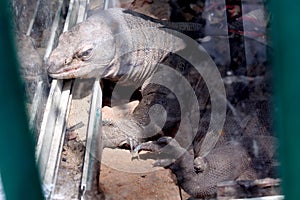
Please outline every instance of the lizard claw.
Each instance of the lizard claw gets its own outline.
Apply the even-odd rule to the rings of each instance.
[[[156,152],[160,152],[161,149],[168,144],[170,143],[168,142],[172,141],[172,138],[170,137],[162,137],[155,141],[150,141],[139,144],[133,151],[135,153],[137,153],[141,151],[142,150]]]
[[[135,147],[136,148],[132,150],[134,151],[131,151],[132,156],[132,160],[135,155],[137,155],[138,160],[140,159],[139,154],[139,152],[143,150],[148,151],[155,152],[159,152],[161,148],[160,144],[166,143],[168,141],[162,138],[161,138],[157,140],[159,141],[150,141],[142,143]],[[154,162],[154,166],[164,166],[164,164],[163,164],[158,161],[155,164]]]
[[[137,156],[138,160],[140,160],[139,153],[134,150],[137,149],[133,147],[137,146],[135,144],[136,140],[135,142],[134,139],[130,137],[129,136],[128,142],[129,140],[130,150],[131,155],[131,159],[132,161],[134,157]]]
[[[176,140],[171,137],[162,137],[155,141],[150,141],[139,144],[132,152],[137,153],[141,151],[141,150],[150,151],[154,153],[157,153],[157,160],[154,164],[154,166],[166,167],[170,165],[176,161],[176,159],[180,157],[186,150],[179,145]]]

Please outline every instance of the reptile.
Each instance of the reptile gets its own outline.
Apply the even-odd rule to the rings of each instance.
[[[174,31],[169,30],[177,30],[198,38],[203,26],[189,23],[174,23],[153,19],[145,15],[128,10],[115,8],[106,10],[94,12],[87,20],[75,26],[70,30],[64,33],[60,37],[57,48],[53,50],[47,63],[48,67],[48,73],[51,77],[59,79],[84,78],[97,78],[108,79],[124,85],[134,85],[136,89],[140,87],[142,98],[130,117],[118,121],[104,122],[103,127],[104,146],[113,148],[129,144],[135,153],[142,149],[160,153],[163,146],[168,146],[174,159],[158,161],[159,165],[169,167],[177,176],[178,184],[193,197],[207,197],[216,195],[216,183],[229,180],[262,178],[268,176],[272,165],[274,151],[265,149],[265,145],[274,145],[273,141],[268,131],[265,132],[266,140],[256,139],[256,134],[247,129],[248,125],[258,124],[259,133],[265,126],[255,120],[259,119],[255,109],[248,112],[250,117],[240,115],[228,102],[229,109],[226,115],[225,126],[215,147],[204,156],[200,152],[210,119],[210,101],[209,92],[204,80],[195,68],[176,53],[189,49],[186,40]],[[175,83],[174,86],[180,94],[176,94],[169,88],[148,81],[158,74],[160,80],[177,80],[173,73],[157,73],[163,72],[164,66],[169,66],[187,79],[194,91],[197,98],[197,104],[191,103],[191,97],[185,94],[186,90],[181,88],[181,82]],[[194,107],[199,107],[201,115],[199,120],[200,128],[191,143],[185,143],[185,139],[189,140],[194,127],[188,123],[193,116]],[[178,96],[182,97],[187,105],[185,109],[180,109],[181,103],[175,99]],[[179,128],[183,135],[170,143],[170,138],[174,138]],[[240,111],[244,109],[245,105],[238,105]],[[184,124],[184,128],[180,129],[180,124]],[[242,132],[250,132],[245,136]],[[202,65],[209,61],[203,60]],[[241,117],[248,119],[241,121]]]
[[[180,119],[180,112],[177,108],[179,107],[178,103],[174,98],[174,94],[166,88],[153,84],[144,84],[146,80],[150,78],[158,70],[161,63],[171,65],[179,70],[181,74],[188,76],[192,74],[199,74],[195,69],[182,67],[181,63],[185,63],[173,53],[169,53],[186,49],[186,41],[169,29],[178,30],[193,36],[198,35],[201,31],[202,25],[191,23],[176,23],[161,21],[133,11],[116,8],[111,9],[96,11],[92,12],[91,16],[84,22],[79,24],[60,36],[57,48],[53,50],[47,62],[48,68],[48,73],[51,77],[60,79],[81,78],[99,78],[108,79],[126,85],[134,84],[136,86],[142,86],[142,99],[140,103],[134,111],[131,119],[127,119],[120,123],[116,122],[106,123],[109,127],[115,127],[128,138],[129,134],[126,127],[128,125],[129,129],[135,127],[135,132],[146,134],[142,127],[149,123],[150,119],[148,111],[153,105],[158,103],[164,106],[168,113],[167,120],[163,129],[164,132],[170,132],[166,135],[172,135]],[[120,134],[118,139],[108,147],[116,147],[127,141],[122,140]],[[145,137],[137,134],[130,134],[135,147],[139,141],[136,139]],[[204,88],[203,83],[199,84],[198,76],[193,75],[194,78],[190,80],[191,85],[200,85]],[[203,108],[207,98],[198,98],[204,101],[200,103]],[[155,127],[155,123],[152,128],[148,125],[150,134]],[[83,35],[93,35],[93,37],[80,37]],[[118,126],[112,126],[112,123],[118,123]],[[201,96],[205,96],[203,91]]]

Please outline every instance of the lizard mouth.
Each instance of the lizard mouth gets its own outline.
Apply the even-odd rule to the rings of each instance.
[[[73,67],[68,68],[58,71],[53,71],[52,72],[51,67],[50,67],[48,71],[49,76],[53,77],[51,78],[64,79],[69,79],[79,77],[79,71],[81,71],[80,67]]]
[[[78,71],[79,67],[74,67],[72,68],[64,69],[62,73],[68,73],[76,71]]]

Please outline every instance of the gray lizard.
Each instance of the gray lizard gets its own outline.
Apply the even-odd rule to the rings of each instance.
[[[183,118],[191,119],[194,107],[198,106],[201,111],[210,109],[208,89],[198,71],[191,65],[175,53],[189,49],[188,42],[178,33],[169,29],[178,30],[187,33],[200,33],[201,25],[163,22],[132,11],[120,9],[109,9],[92,14],[85,22],[73,27],[70,31],[63,33],[59,40],[58,46],[52,53],[48,61],[48,72],[51,77],[60,79],[96,77],[109,79],[124,84],[132,84],[141,87],[142,97],[141,101],[130,117],[121,121],[105,123],[103,129],[108,141],[106,145],[110,147],[117,147],[128,141],[138,151],[142,149],[154,151],[159,151],[167,143],[162,139],[157,142],[155,140],[162,136],[168,136],[175,137],[179,125],[183,123]],[[268,161],[272,159],[272,153],[267,153],[261,144],[252,138],[249,146],[245,140],[236,136],[243,131],[232,131],[232,122],[226,122],[229,128],[223,133],[231,135],[220,139],[216,147],[203,157],[199,155],[199,150],[207,129],[207,122],[199,120],[200,128],[192,144],[184,142],[183,149],[181,141],[177,140],[175,144],[169,145],[176,159],[171,161],[168,165],[177,176],[178,182],[190,195],[197,197],[205,197],[215,195],[216,191],[216,184],[221,181],[243,178],[258,178],[267,176],[270,166],[269,162],[265,163],[254,162],[256,157],[260,161]],[[197,98],[197,104],[191,103],[191,97],[185,94],[186,90],[180,88],[182,82],[175,83],[175,88],[179,88],[179,94],[175,93],[170,89],[148,81],[157,74],[161,75],[160,80],[175,79],[174,73],[159,73],[165,64],[174,69],[187,79],[194,91]],[[180,140],[189,138],[193,128],[182,130],[183,134]],[[177,95],[182,97],[187,105],[184,109],[179,109],[182,105],[176,99]],[[160,115],[161,109],[152,107],[157,104],[161,105],[166,112]],[[264,169],[262,174],[258,175],[258,170],[254,170],[256,166],[260,166]],[[209,116],[205,116],[207,112],[202,112],[202,119],[209,119]],[[151,112],[155,113],[156,119],[151,119]],[[201,58],[203,65],[207,64],[207,60]],[[192,55],[193,51],[187,51]],[[146,140],[152,140],[148,144]]]
[[[142,100],[134,112],[132,118],[117,124],[128,124],[128,127],[135,127],[135,131],[133,131],[129,134],[126,127],[117,127],[118,130],[122,131],[124,136],[131,136],[132,141],[137,141],[141,138],[148,137],[139,135],[141,131],[146,135],[144,126],[150,122],[150,117],[147,111],[155,104],[161,104],[167,111],[167,120],[163,129],[164,132],[170,132],[166,135],[172,135],[180,119],[180,110],[178,111],[179,106],[171,91],[166,88],[153,84],[144,84],[159,68],[160,64],[163,63],[178,69],[179,73],[185,74],[192,86],[199,85],[205,88],[204,83],[200,84],[199,73],[194,69],[181,65],[182,59],[178,58],[174,61],[175,53],[169,53],[179,51],[187,48],[187,42],[175,32],[169,30],[174,29],[187,33],[200,33],[202,26],[198,24],[188,23],[174,23],[156,20],[144,15],[128,10],[115,8],[95,12],[84,22],[74,27],[70,31],[63,33],[60,37],[57,48],[53,50],[48,61],[48,73],[51,77],[61,79],[98,77],[112,80],[122,84],[133,84],[136,86],[142,86]],[[109,147],[118,146],[124,142],[123,137],[116,137],[113,144],[111,142]],[[203,99],[201,106],[203,107],[207,100],[208,92],[201,91]],[[153,135],[156,124],[148,126],[149,134]],[[116,127],[111,124],[116,122],[106,124],[110,127]]]

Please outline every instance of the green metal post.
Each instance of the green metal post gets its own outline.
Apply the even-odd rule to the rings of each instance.
[[[18,71],[18,64],[14,47],[12,30],[11,29],[11,17],[8,8],[8,0],[2,0],[0,3],[0,92],[1,96],[0,101],[0,169],[4,191],[7,200],[28,200],[43,199],[38,172],[35,161],[34,154],[33,136],[29,131],[28,122],[26,116],[24,98],[24,93]]]
[[[283,178],[283,188],[285,199],[300,199],[300,189],[299,185],[300,179],[300,127],[300,59],[300,13],[299,9],[300,5],[299,1],[286,0],[284,1],[270,1],[271,16],[272,22],[272,38],[275,53],[273,59],[275,90],[275,127],[279,137],[279,155],[281,162],[281,171]]]

